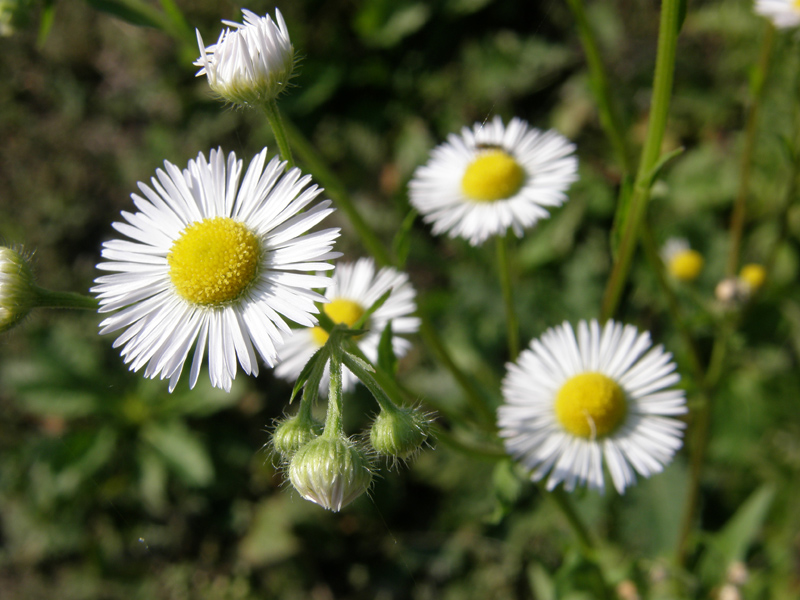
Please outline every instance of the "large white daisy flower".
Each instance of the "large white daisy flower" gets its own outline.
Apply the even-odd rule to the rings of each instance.
[[[756,0],[754,7],[755,12],[770,19],[777,28],[788,28],[800,25],[800,0]]]
[[[544,218],[549,216],[548,207],[560,206],[566,199],[565,191],[577,178],[577,159],[573,154],[575,146],[556,131],[542,131],[531,127],[523,120],[514,117],[506,127],[499,116],[489,123],[476,123],[472,130],[463,128],[460,136],[450,134],[447,142],[435,148],[428,163],[417,169],[410,184],[410,202],[432,226],[433,233],[466,238],[475,247],[491,236],[504,234],[510,228],[518,236]]]
[[[645,477],[661,471],[681,446],[684,423],[672,417],[687,413],[684,391],[671,388],[680,380],[672,356],[660,346],[652,347],[649,332],[639,333],[635,327],[610,321],[601,329],[595,320],[579,322],[577,338],[569,322],[548,330],[521,354],[516,364],[510,364],[503,385],[504,404],[498,410],[500,433],[510,454],[533,471],[531,478],[536,481],[547,477],[547,489],[551,490],[563,481],[567,490],[573,490],[577,483],[585,483],[591,488],[604,491],[603,462],[608,467],[615,488],[621,493],[636,480],[635,472]]]
[[[121,213],[126,222],[113,223],[114,229],[131,239],[105,241],[98,269],[114,273],[99,277],[91,291],[99,298],[101,313],[118,311],[100,324],[102,334],[124,330],[114,343],[134,372],[146,365],[145,376],[170,379],[170,391],[174,390],[192,345],[196,346],[190,374],[190,386],[195,385],[207,345],[211,384],[229,391],[239,363],[246,374],[259,374],[255,350],[270,367],[276,361],[276,345],[291,331],[284,318],[306,326],[315,325],[316,303],[325,299],[312,289],[327,287],[329,277],[304,273],[334,269],[327,261],[340,255],[330,251],[339,229],[306,233],[332,211],[327,200],[305,210],[321,191],[295,168],[284,174],[285,163],[274,157],[265,168],[266,148],[253,159],[240,185],[243,163],[231,152],[226,160],[222,150],[212,150],[208,161],[202,153],[183,170],[166,161],[164,170],[158,169],[149,186],[138,183],[143,196],[131,194],[138,213]]]
[[[391,290],[389,297],[369,318],[364,328],[369,331],[356,339],[357,346],[371,362],[377,361],[379,340],[388,322],[392,322],[392,345],[395,356],[400,357],[405,355],[411,347],[410,341],[400,336],[414,333],[419,329],[420,320],[412,315],[416,311],[415,292],[407,275],[389,267],[381,268],[376,274],[374,261],[369,258],[363,258],[354,263],[338,263],[330,285],[325,292],[328,303],[323,306],[325,313],[336,323],[345,323],[349,326],[353,325],[382,295]],[[276,376],[294,382],[310,358],[327,340],[328,334],[320,326],[309,329],[297,329],[279,350],[280,362],[275,369]],[[343,389],[347,391],[353,389],[358,378],[343,366]],[[322,382],[322,389],[327,390],[327,370]]]
[[[279,10],[275,10],[275,22],[268,15],[261,17],[243,8],[244,24],[228,21],[222,22],[234,29],[223,29],[216,44],[205,47],[201,34],[196,32],[201,56],[194,64],[201,67],[196,76],[206,75],[211,89],[225,99],[238,105],[260,105],[277,97],[286,87],[292,76],[295,62],[294,50],[289,38],[287,26]]]

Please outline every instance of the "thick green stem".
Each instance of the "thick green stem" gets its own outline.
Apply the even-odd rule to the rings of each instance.
[[[739,186],[731,217],[730,228],[730,245],[726,271],[728,276],[734,276],[738,270],[741,243],[746,216],[746,207],[750,184],[750,178],[757,131],[758,116],[774,47],[775,27],[768,20],[765,33],[763,37],[761,50],[753,80],[752,91],[753,98],[749,109],[746,126],[744,147],[741,158]]]
[[[612,147],[620,166],[625,173],[631,173],[633,169],[633,162],[631,153],[627,143],[621,118],[612,98],[608,76],[598,46],[595,35],[585,11],[583,0],[567,0],[576,22],[580,39],[585,53],[593,93],[597,102],[600,121]]]
[[[35,300],[35,306],[39,308],[83,309],[88,310],[97,310],[99,305],[97,299],[93,297],[71,292],[59,292],[47,290],[38,286],[34,286]]]
[[[498,269],[500,276],[501,286],[504,300],[506,320],[509,355],[509,360],[513,362],[516,361],[519,351],[519,327],[514,302],[514,297],[510,263],[508,255],[508,246],[509,244],[507,236],[498,236],[496,240],[497,249]]]
[[[663,0],[661,7],[661,16],[653,91],[647,135],[631,196],[628,213],[622,227],[622,235],[615,262],[606,287],[601,310],[601,316],[604,321],[612,317],[616,311],[628,276],[632,260],[636,247],[650,194],[653,174],[661,153],[661,147],[666,127],[673,84],[677,43],[680,21],[680,0]]]
[[[282,159],[287,162],[287,170],[293,168],[295,164],[282,118],[275,99],[273,99],[263,105],[263,109],[275,137],[279,150]]]

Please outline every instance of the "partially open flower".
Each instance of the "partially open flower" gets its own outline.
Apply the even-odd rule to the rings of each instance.
[[[427,439],[430,428],[430,420],[421,410],[413,408],[396,408],[395,410],[389,411],[382,410],[375,420],[370,431],[370,441],[374,449],[381,454],[401,459],[405,459],[417,452]]]
[[[196,76],[207,75],[211,89],[224,99],[236,105],[262,105],[276,98],[286,87],[293,74],[295,62],[295,53],[289,38],[288,29],[280,11],[275,10],[275,21],[268,15],[261,17],[243,8],[244,24],[227,21],[222,22],[234,29],[224,29],[216,43],[206,47],[199,32],[197,36],[201,56],[194,64],[201,67]]]
[[[687,240],[680,238],[669,238],[661,250],[661,255],[667,269],[671,276],[679,281],[690,282],[695,280],[699,276],[704,264],[703,256],[698,252],[690,247]]]
[[[291,483],[303,498],[318,504],[324,508],[337,512],[365,492],[371,483],[372,475],[369,460],[366,453],[345,437],[335,437],[324,435],[307,443],[296,452],[289,465],[289,475]]]
[[[29,312],[34,305],[36,296],[34,291],[33,276],[28,260],[21,252],[5,247],[0,247],[0,333],[7,331],[20,322]]]

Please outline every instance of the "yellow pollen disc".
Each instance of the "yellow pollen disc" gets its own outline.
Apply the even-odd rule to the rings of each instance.
[[[555,405],[556,416],[564,429],[576,436],[584,438],[598,438],[613,432],[624,419],[627,411],[627,404],[623,390],[615,381],[605,375],[595,372],[586,372],[572,377],[562,386],[557,395]]]
[[[343,323],[351,327],[361,318],[365,311],[361,305],[351,300],[343,299],[337,299],[323,305],[323,310],[335,324]],[[325,344],[329,336],[327,332],[321,327],[318,326],[311,329],[312,337],[316,343],[320,346]]]
[[[514,195],[521,188],[524,181],[525,171],[513,157],[501,150],[491,150],[481,154],[466,168],[462,181],[462,192],[471,200],[475,202],[491,202],[508,198]]]
[[[693,281],[698,277],[704,264],[703,256],[698,252],[692,249],[688,249],[676,253],[669,261],[667,266],[671,275],[677,279],[683,281]]]
[[[739,277],[748,284],[751,290],[757,290],[763,285],[766,279],[766,271],[764,267],[758,264],[747,264],[741,268]]]
[[[226,217],[214,217],[193,223],[186,227],[173,245],[167,257],[170,277],[179,295],[189,302],[200,305],[218,305],[234,300],[246,290],[257,275],[260,257],[259,239],[243,224]]]

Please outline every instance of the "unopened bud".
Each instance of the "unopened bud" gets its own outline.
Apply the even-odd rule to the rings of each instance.
[[[275,450],[280,454],[283,459],[288,460],[303,446],[320,435],[322,431],[322,423],[301,414],[299,414],[279,423],[274,432],[272,438],[272,444]]]
[[[289,477],[292,484],[302,497],[318,504],[324,508],[337,512],[365,492],[371,483],[372,475],[368,456],[352,442],[344,437],[332,437],[324,435],[312,440],[300,448],[292,457],[289,467]]]
[[[33,281],[33,273],[27,258],[21,252],[5,247],[0,247],[0,333],[10,329],[21,321],[29,312],[34,305],[36,297]]]
[[[399,408],[391,411],[382,410],[373,423],[370,433],[370,440],[373,447],[378,453],[402,459],[407,458],[417,452],[427,439],[430,428],[430,420],[423,412],[414,408]]]

